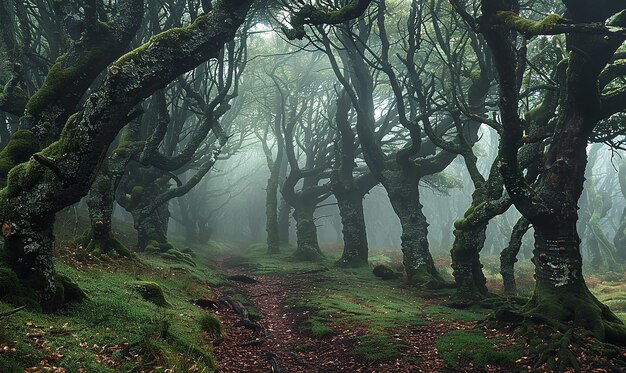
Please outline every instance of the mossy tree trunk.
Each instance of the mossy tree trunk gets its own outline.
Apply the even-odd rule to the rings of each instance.
[[[270,175],[267,181],[266,192],[266,230],[267,254],[276,254],[280,252],[280,239],[278,193],[281,173],[285,167],[283,163],[284,153],[284,141],[282,137],[283,111],[283,100],[278,89],[276,93],[274,112],[274,119],[272,125],[268,124],[264,130],[263,135],[259,135],[266,158],[267,165],[270,171]],[[272,133],[275,145],[275,156],[273,153],[269,143],[268,136]]]
[[[394,210],[400,221],[402,229],[401,244],[403,255],[403,262],[409,284],[429,288],[437,288],[442,287],[444,283],[435,266],[429,249],[428,234],[428,223],[423,211],[423,207],[420,201],[419,182],[419,176],[415,173],[404,171],[385,171],[386,177],[382,183],[387,191],[389,199]]]
[[[504,290],[505,294],[512,295],[517,295],[517,290],[514,267],[521,247],[523,238],[530,227],[530,223],[525,217],[520,217],[513,228],[508,246],[501,252],[500,259],[500,274],[502,275]]]
[[[267,254],[276,254],[280,252],[280,238],[279,233],[278,210],[278,179],[271,176],[270,177],[267,182],[266,197],[266,221],[267,243]]]
[[[89,192],[88,205],[91,227],[87,229],[79,240],[79,243],[83,244],[87,250],[94,252],[95,255],[124,256],[130,256],[130,252],[114,236],[112,230],[112,220],[116,182],[115,177],[110,170],[108,164],[105,160]]]
[[[546,169],[535,186],[528,185],[518,164],[518,153],[523,123],[519,115],[519,84],[516,80],[516,65],[517,53],[511,28],[519,27],[521,23],[508,21],[501,16],[514,14],[511,2],[483,2],[480,29],[491,48],[499,76],[501,117],[503,128],[503,157],[500,168],[508,192],[519,211],[531,222],[535,231],[535,244],[534,257],[536,285],[532,299],[525,308],[526,313],[559,322],[571,322],[592,332],[598,339],[626,345],[626,328],[620,320],[588,290],[582,274],[582,258],[580,252],[580,241],[576,227],[578,216],[578,202],[582,193],[587,160],[586,149],[592,132],[600,120],[624,109],[626,91],[620,91],[618,101],[614,93],[608,96],[602,94],[599,77],[625,39],[623,36],[607,36],[572,33],[566,35],[569,49],[578,51],[568,55],[566,83],[560,103],[556,126],[545,159]],[[585,2],[567,2],[567,12],[574,22],[605,22],[621,10],[622,16],[612,18],[610,25],[624,27],[626,20],[623,16],[624,3],[603,2],[602,6]],[[549,22],[541,27],[529,27],[526,21],[522,31],[532,34],[545,32],[545,28],[551,28]]]
[[[9,223],[12,233],[5,237],[4,242],[3,254],[5,262],[15,273],[25,286],[34,289],[40,298],[41,307],[45,310],[54,310],[63,303],[63,288],[57,286],[51,252],[54,244],[53,227],[54,220],[40,216],[34,216],[22,214],[20,218],[4,223],[3,230]]]
[[[133,122],[126,127],[121,138],[120,143],[103,163],[90,190],[87,203],[88,207],[91,227],[79,238],[78,242],[97,255],[103,255],[130,257],[131,253],[126,246],[116,239],[112,230],[112,219],[116,190],[130,161],[136,158],[143,147],[143,142],[136,141],[139,130],[139,122]]]
[[[337,193],[336,190],[334,194],[337,200],[341,220],[344,246],[341,258],[337,262],[338,266],[352,268],[366,266],[368,265],[368,245],[365,221],[363,209],[363,196],[356,191],[353,193]]]
[[[492,165],[488,178],[484,179],[478,174],[474,155],[466,157],[466,163],[471,162],[471,167],[467,167],[471,174],[475,174],[473,178],[476,189],[472,195],[472,204],[463,217],[455,222],[453,234],[455,238],[451,252],[453,273],[455,280],[457,291],[450,299],[452,304],[456,303],[463,305],[488,297],[490,294],[486,286],[486,279],[482,271],[483,266],[480,261],[480,253],[484,246],[486,238],[486,231],[489,223],[492,219],[508,210],[512,203],[508,195],[504,193],[503,180],[498,170],[500,156],[496,157]],[[467,158],[473,158],[469,162]]]
[[[626,206],[622,212],[620,220],[619,225],[615,233],[613,240],[613,244],[617,251],[615,256],[622,262],[626,261]],[[623,159],[619,166],[618,174],[620,189],[622,195],[626,200],[626,161]]]
[[[168,244],[167,234],[169,215],[169,210],[167,204],[165,204],[153,211],[149,208],[140,208],[131,211],[134,223],[134,227],[137,231],[138,239],[137,247],[138,251],[144,251],[152,240],[158,244]]]
[[[178,213],[181,220],[176,220],[184,228],[186,242],[193,243],[207,243],[200,240],[202,228],[201,218],[197,211],[192,212],[191,209],[197,209],[197,206],[190,206],[189,200],[190,198],[188,194],[177,199],[178,207]]]
[[[331,174],[331,189],[337,201],[341,220],[344,246],[341,258],[337,261],[337,265],[343,267],[360,267],[368,265],[368,247],[367,234],[363,209],[363,198],[378,182],[374,176],[368,172],[359,176],[355,176],[356,161],[358,146],[356,142],[356,137],[349,118],[349,114],[351,107],[351,100],[345,91],[340,94],[336,101],[336,107],[335,120],[337,128],[337,139],[335,145],[335,166]]]
[[[99,85],[94,88],[78,114],[68,120],[58,140],[24,163],[13,165],[5,186],[0,192],[0,220],[4,226],[5,248],[9,258],[7,262],[25,284],[29,285],[39,292],[42,307],[52,309],[60,303],[53,300],[61,292],[55,282],[52,260],[53,238],[51,232],[55,213],[76,202],[87,193],[105,156],[108,148],[121,128],[130,121],[129,112],[141,101],[183,73],[216,56],[226,42],[233,39],[237,28],[245,19],[252,1],[241,1],[234,3],[221,1],[216,3],[212,11],[198,18],[192,26],[183,28],[184,32],[168,32],[152,38],[148,43],[149,47],[143,47],[131,52],[114,62]],[[125,16],[143,13],[143,2],[138,2],[139,6],[120,12]],[[29,131],[17,131],[23,133],[35,134]],[[64,293],[61,302],[68,293]]]
[[[290,224],[291,206],[287,203],[281,197],[278,215],[278,228],[279,246],[286,246],[290,244]]]
[[[342,50],[333,53],[333,45],[327,37],[322,40],[334,72],[348,96],[356,114],[356,130],[364,158],[370,172],[386,190],[394,211],[401,221],[403,261],[409,282],[413,285],[435,288],[446,286],[436,269],[430,252],[427,238],[428,224],[422,210],[418,185],[422,177],[440,172],[452,162],[457,155],[443,151],[436,153],[436,146],[423,137],[421,122],[427,118],[428,103],[406,100],[405,97],[428,97],[415,68],[415,58],[418,47],[417,38],[409,38],[405,56],[400,57],[407,69],[408,75],[404,81],[398,78],[389,58],[391,45],[385,29],[386,8],[383,1],[376,8],[377,14],[373,19],[378,29],[381,50],[375,61],[390,82],[395,105],[393,115],[402,127],[406,141],[400,150],[393,151],[387,154],[382,144],[385,136],[391,136],[388,117],[377,122],[374,101],[374,80],[370,62],[364,59],[368,49],[367,42],[371,30],[366,21],[355,24],[360,37],[357,43],[350,35],[353,31],[345,31],[340,38]],[[407,22],[420,23],[417,7],[412,7]],[[340,67],[336,54],[347,68]]]
[[[329,167],[330,150],[333,136],[326,126],[326,119],[319,115],[319,109],[326,104],[318,101],[319,96],[309,95],[302,97],[297,84],[295,87],[282,83],[274,75],[270,75],[277,87],[281,92],[281,105],[285,106],[281,128],[284,141],[285,156],[288,162],[289,170],[288,174],[282,185],[281,192],[284,199],[294,209],[293,216],[296,222],[297,247],[293,259],[301,261],[313,261],[323,259],[323,254],[319,246],[314,216],[317,206],[330,196],[330,185],[320,183],[323,179],[328,178],[326,171]],[[302,69],[302,73],[298,77],[298,85],[311,79],[311,72],[316,61],[311,59],[308,66]],[[304,158],[304,169],[300,168],[299,158]],[[302,154],[296,156],[296,142]]]
[[[621,320],[616,316],[590,292],[582,275],[582,259],[580,253],[580,240],[576,231],[575,222],[567,221],[543,226],[534,225],[535,231],[535,245],[533,261],[535,265],[535,275],[536,285],[531,301],[524,307],[527,312],[544,317],[551,320],[572,321],[590,331],[598,338],[622,344],[626,342],[626,331]]]
[[[454,298],[456,302],[460,296],[464,300],[476,300],[481,299],[489,294],[486,284],[486,279],[482,271],[483,266],[480,261],[480,252],[485,244],[487,224],[479,224],[475,227],[463,229],[454,229],[454,236],[455,238],[452,251],[452,265],[457,291]]]
[[[314,216],[315,207],[315,203],[303,204],[296,207],[295,206],[293,215],[296,223],[297,247],[293,257],[297,260],[306,261],[313,261],[320,260],[323,256],[323,255],[319,246],[317,235],[317,229]]]

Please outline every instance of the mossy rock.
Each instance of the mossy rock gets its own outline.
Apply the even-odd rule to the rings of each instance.
[[[389,267],[383,264],[377,264],[373,269],[373,274],[377,277],[381,278],[382,280],[386,280],[393,279],[397,277],[398,277],[397,273],[394,271]]]
[[[165,299],[164,293],[160,285],[154,282],[142,281],[136,283],[132,286],[134,290],[138,292],[142,296],[144,300],[148,301],[160,307],[171,307],[170,303]]]

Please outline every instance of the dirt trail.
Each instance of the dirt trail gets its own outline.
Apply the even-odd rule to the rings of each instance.
[[[300,294],[314,283],[323,280],[324,274],[297,274],[286,277],[267,275],[252,276],[260,282],[255,284],[230,283],[234,288],[249,299],[263,316],[259,323],[266,329],[268,333],[255,332],[239,325],[239,316],[231,310],[221,309],[216,312],[222,321],[228,336],[225,341],[214,349],[221,372],[271,372],[272,368],[267,357],[273,355],[284,372],[446,372],[459,371],[447,368],[445,363],[436,353],[434,345],[439,336],[451,330],[475,328],[475,322],[435,323],[424,326],[411,326],[398,331],[394,337],[411,347],[400,358],[387,361],[371,363],[360,357],[349,354],[359,337],[367,333],[366,328],[347,328],[332,336],[319,339],[310,338],[299,332],[298,325],[306,320],[309,310],[287,306],[285,301],[291,296]],[[224,266],[222,261],[224,271],[228,274],[246,274],[246,268]],[[239,346],[243,343],[260,339],[266,340],[261,346]],[[222,289],[215,289],[217,297],[223,296]]]

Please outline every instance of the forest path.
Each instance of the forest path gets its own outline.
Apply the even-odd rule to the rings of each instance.
[[[334,327],[334,333],[320,338],[313,338],[302,332],[302,327],[315,312],[314,308],[298,306],[307,300],[307,295],[313,289],[331,286],[336,279],[329,278],[326,272],[303,271],[286,274],[251,274],[251,265],[238,263],[235,257],[218,259],[218,264],[227,275],[249,275],[259,282],[249,284],[229,280],[226,287],[214,289],[217,297],[229,296],[253,307],[263,316],[258,322],[267,332],[250,330],[240,325],[240,318],[233,310],[222,308],[216,312],[222,321],[228,337],[214,349],[221,372],[273,372],[268,356],[273,356],[284,372],[445,372],[476,371],[472,365],[455,369],[448,366],[436,351],[435,342],[448,331],[476,329],[476,321],[442,320],[429,319],[425,324],[389,328],[385,330],[400,345],[404,346],[401,354],[388,359],[375,359],[365,354],[354,354],[355,349],[365,342],[363,338],[369,338],[367,320]],[[441,301],[436,299],[426,300],[420,299],[420,308],[426,306],[439,307]],[[260,346],[241,345],[254,340],[264,340]],[[506,371],[498,367],[488,368],[482,371]],[[377,354],[376,347],[370,346],[371,354]],[[382,304],[386,299],[378,299]]]

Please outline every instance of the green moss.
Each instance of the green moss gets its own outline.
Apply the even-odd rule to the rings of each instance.
[[[434,305],[430,306],[427,306],[424,310],[429,316],[438,321],[480,321],[485,319],[488,315],[489,311],[479,307],[466,309],[461,309]]]
[[[159,255],[165,259],[166,259],[183,263],[187,264],[191,266],[196,266],[196,264],[192,257],[188,254],[183,253],[180,251],[176,249],[171,249],[162,253]]]
[[[31,289],[24,286],[17,276],[10,268],[0,267],[0,289],[1,301],[9,303],[16,307],[23,306],[27,306],[28,308],[38,310],[40,307],[37,294]]]
[[[494,364],[509,367],[515,367],[515,361],[522,357],[521,346],[510,346],[499,350],[493,349],[503,342],[503,338],[487,339],[481,331],[473,330],[456,330],[447,333],[440,337],[435,346],[438,352],[446,362],[454,368],[458,368],[471,366],[478,367],[484,367],[488,364]]]
[[[213,297],[207,286],[207,280],[218,277],[213,269],[203,265],[204,261],[199,261],[199,266],[188,271],[177,271],[174,277],[169,271],[170,267],[157,257],[140,254],[142,262],[140,267],[136,261],[92,261],[75,269],[76,261],[87,260],[76,257],[82,250],[63,245],[58,248],[55,263],[58,274],[76,280],[89,296],[89,301],[68,304],[58,312],[51,314],[42,313],[35,301],[32,306],[0,321],[0,341],[7,342],[15,351],[0,351],[0,372],[22,372],[29,368],[39,368],[42,360],[50,357],[50,351],[57,351],[63,354],[63,358],[50,364],[62,368],[69,372],[149,371],[161,371],[169,368],[177,372],[195,371],[204,372],[215,372],[215,362],[212,353],[198,322],[206,312],[187,300]],[[138,273],[147,281],[159,283],[167,292],[167,301],[176,309],[158,307],[138,296],[132,286],[136,281]],[[0,267],[0,312],[5,312],[25,303],[21,302],[9,303],[6,289],[15,290],[20,284],[14,274]],[[59,214],[54,235],[71,242],[75,224],[75,215],[63,213]],[[29,333],[43,334],[47,349],[40,348],[32,339],[23,337]],[[132,225],[125,225],[118,222],[113,224],[122,230],[118,237],[131,237]],[[87,215],[79,210],[79,225],[85,227],[90,223]],[[144,336],[153,346],[133,345]],[[151,360],[149,350],[161,359],[157,361]],[[31,289],[32,299],[37,299]],[[110,361],[115,367],[102,361]],[[65,297],[68,287],[64,286]],[[66,264],[66,260],[71,263],[71,267]],[[22,294],[27,301],[29,296]]]
[[[207,314],[202,315],[199,321],[201,330],[207,333],[211,338],[223,337],[225,336],[225,332],[223,328],[222,324],[218,318],[214,315],[209,313],[205,313]]]
[[[471,71],[470,70],[469,76],[472,81],[476,82],[480,80],[482,74],[480,69],[475,69]]]
[[[498,11],[496,14],[500,21],[506,26],[526,35],[534,35],[549,34],[553,29],[553,27],[561,21],[562,17],[557,14],[550,14],[540,21],[535,21],[524,18],[511,11]]]
[[[93,228],[88,228],[75,240],[75,244],[83,246],[86,250],[91,252],[96,256],[107,255],[112,258],[117,258],[121,257],[128,258],[135,258],[135,256],[124,244],[114,237],[112,232],[105,243],[102,239],[95,239],[93,235]]]
[[[84,36],[78,43],[78,48],[81,52],[74,55],[63,54],[58,58],[49,70],[43,83],[37,92],[31,97],[26,106],[25,111],[26,114],[37,115],[46,108],[46,106],[64,96],[65,91],[67,87],[72,85],[94,65],[99,65],[98,61],[102,59],[108,53],[110,53],[111,39],[107,26],[103,23],[98,23],[99,27],[97,31],[89,35]]]
[[[173,47],[181,44],[184,40],[189,39],[197,35],[197,31],[211,26],[207,16],[200,16],[190,25],[186,27],[174,28],[164,31],[151,37],[149,41],[122,56],[112,64],[112,69],[115,69],[127,64],[140,62],[142,59],[141,55],[146,51],[154,44]]]
[[[100,191],[105,193],[109,191],[112,187],[111,180],[104,178],[99,178],[97,182],[94,186]]]
[[[143,196],[144,192],[144,190],[142,186],[137,185],[132,188],[130,195],[129,205],[129,209],[131,209],[139,204]]]
[[[19,164],[11,169],[7,178],[7,192],[9,197],[18,195],[21,191],[30,189],[32,187],[42,180],[42,176],[44,176],[45,170],[40,164],[35,161],[31,161]]]
[[[403,355],[409,346],[387,335],[366,335],[358,338],[356,347],[353,349],[352,354],[363,357],[367,362],[383,361],[393,359]]]
[[[122,141],[116,148],[113,152],[121,157],[125,157],[128,153],[142,148],[145,142],[143,141]]]
[[[164,293],[160,285],[154,282],[143,281],[137,283],[133,285],[133,289],[137,291],[145,300],[150,302],[160,307],[169,307],[170,303],[165,299]]]
[[[79,286],[76,282],[72,281],[69,277],[61,274],[57,274],[56,277],[58,283],[63,289],[64,295],[63,299],[64,303],[73,302],[80,302],[86,299],[88,297],[83,290]]]
[[[5,148],[0,151],[0,188],[4,188],[7,183],[7,177],[10,171],[17,165],[26,161],[35,153],[39,150],[39,146],[37,138],[31,131],[23,130],[17,130],[12,136]]]
[[[166,252],[172,250],[176,250],[174,246],[170,243],[166,243],[168,242],[159,244],[159,249],[160,247],[161,251]]]
[[[326,321],[316,316],[312,316],[307,320],[299,326],[299,331],[303,334],[317,339],[321,339],[328,336],[335,334],[335,330],[325,324]]]

